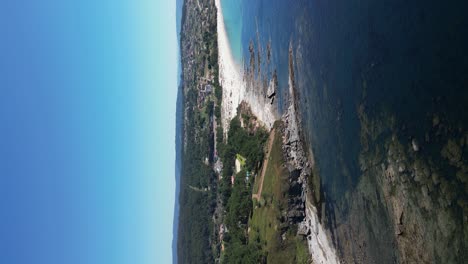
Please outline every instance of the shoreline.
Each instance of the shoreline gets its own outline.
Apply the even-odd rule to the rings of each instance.
[[[230,120],[236,116],[237,112],[237,107],[240,103],[242,86],[246,86],[245,85],[240,74],[240,68],[236,67],[234,59],[232,55],[228,39],[223,16],[221,2],[220,0],[215,0],[215,5],[217,9],[217,27],[218,49],[219,80],[219,82],[223,90],[221,108],[221,121],[224,133],[227,135]]]
[[[246,80],[243,69],[236,62],[232,53],[224,22],[221,0],[214,0],[217,8],[217,26],[218,48],[219,80],[223,90],[221,109],[221,117],[223,132],[227,135],[230,121],[237,115],[237,108],[241,102],[246,102],[250,107],[253,113],[270,132],[276,120],[285,120],[288,128],[285,135],[288,142],[283,144],[283,148],[289,152],[291,165],[301,170],[301,179],[305,208],[303,208],[305,217],[302,226],[308,234],[307,242],[310,255],[315,263],[340,263],[336,250],[332,245],[326,230],[322,225],[318,214],[318,209],[314,204],[314,196],[307,183],[311,168],[315,166],[312,152],[304,151],[306,146],[303,137],[299,111],[296,99],[295,82],[293,63],[292,46],[290,46],[289,57],[289,93],[290,99],[289,108],[282,117],[278,114],[276,105],[269,102],[265,87],[254,85],[253,79]]]
[[[288,82],[290,99],[289,106],[282,118],[285,125],[283,148],[284,154],[288,163],[296,170],[300,171],[300,176],[297,182],[302,185],[302,197],[305,207],[303,208],[305,215],[304,220],[299,225],[301,232],[307,236],[308,249],[314,263],[340,263],[336,248],[334,248],[328,232],[321,222],[320,211],[321,197],[317,198],[317,194],[315,188],[311,188],[308,182],[310,177],[318,177],[318,175],[313,175],[313,169],[315,165],[314,156],[309,144],[306,144],[302,130],[301,118],[297,99],[294,68],[294,58],[292,48],[292,44],[290,44],[289,51],[289,78]]]
[[[217,9],[217,27],[218,49],[219,81],[223,91],[221,109],[221,118],[223,130],[226,136],[229,128],[229,123],[237,114],[237,109],[240,103],[244,101],[249,105],[253,113],[262,123],[270,131],[275,121],[280,119],[277,112],[276,105],[270,104],[265,92],[260,89],[253,88],[247,90],[247,85],[244,76],[242,67],[237,64],[233,56],[226,30],[222,9],[221,0],[215,0],[215,4]]]

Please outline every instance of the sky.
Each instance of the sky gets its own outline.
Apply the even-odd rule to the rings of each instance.
[[[175,153],[175,114],[177,87],[177,53],[175,1],[169,0],[79,0],[18,0],[0,2],[0,263],[90,263],[169,263],[173,260],[171,249],[175,191],[174,165]]]

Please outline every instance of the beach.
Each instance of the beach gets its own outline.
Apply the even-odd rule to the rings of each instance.
[[[224,133],[227,134],[230,121],[237,115],[237,109],[240,103],[244,101],[249,104],[253,113],[265,126],[269,131],[272,127],[274,122],[278,119],[277,108],[275,104],[270,104],[263,90],[253,86],[248,89],[245,81],[242,67],[236,63],[232,53],[224,21],[221,2],[220,0],[215,0],[215,4],[217,8],[217,26],[218,46],[219,80],[223,90],[221,113],[222,124]]]

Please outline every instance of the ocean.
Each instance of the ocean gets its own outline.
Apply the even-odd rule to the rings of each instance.
[[[461,1],[446,2],[434,1],[342,1],[302,0],[292,1],[272,0],[244,1],[234,12],[243,20],[232,25],[226,20],[227,27],[241,27],[242,59],[244,66],[251,56],[249,46],[253,42],[255,56],[260,51],[262,59],[260,66],[274,68],[278,73],[278,102],[280,112],[284,112],[288,97],[288,50],[291,45],[294,56],[294,68],[298,102],[306,145],[313,153],[315,162],[314,175],[320,178],[321,215],[322,223],[331,234],[331,240],[340,255],[355,263],[362,255],[383,263],[393,263],[412,256],[404,250],[415,245],[393,235],[396,231],[394,224],[397,212],[391,202],[395,189],[399,206],[406,206],[404,220],[417,227],[407,232],[417,232],[423,228],[418,234],[428,241],[436,237],[446,223],[439,220],[444,217],[459,228],[466,213],[460,205],[468,200],[461,173],[449,163],[445,151],[451,141],[463,148],[468,124],[468,76],[466,72],[468,68],[468,19],[464,13],[468,3]],[[451,248],[443,243],[462,244],[464,239],[458,228],[447,241],[440,237],[425,246],[420,243],[414,247],[415,252],[438,251],[430,258],[449,259],[454,263],[461,260],[463,254],[451,254]],[[421,164],[429,164],[431,172],[442,175],[444,183],[450,182],[447,188],[440,187],[434,179],[427,178],[422,188],[415,179]],[[403,157],[408,167],[398,167],[399,172],[397,181],[387,180],[386,171]],[[458,200],[447,209],[438,201],[445,196]],[[397,142],[402,146],[402,152],[392,154],[389,146]],[[271,45],[271,64],[267,66],[265,56],[267,45]],[[421,201],[434,203],[433,209],[421,209]],[[237,38],[227,34],[232,46],[237,45]],[[433,188],[429,196],[424,188]],[[466,147],[459,154],[466,155]]]
[[[237,63],[242,64],[243,62],[243,44],[242,40],[243,18],[242,20],[243,3],[240,1],[225,0],[221,0],[223,11],[223,16],[225,21],[226,31],[230,42],[232,54],[234,58]]]
[[[422,141],[429,125],[428,121],[436,111],[443,112],[452,117],[454,122],[466,124],[468,120],[464,108],[468,94],[466,74],[464,70],[468,68],[468,57],[464,50],[468,45],[468,21],[462,11],[468,5],[461,1],[447,5],[437,1],[370,1],[289,1],[275,0],[245,1],[222,0],[223,9],[230,42],[237,60],[247,61],[249,56],[248,46],[250,41],[265,47],[271,41],[273,63],[279,74],[279,96],[285,94],[288,88],[288,47],[292,42],[296,57],[300,57],[300,61],[296,62],[296,73],[303,123],[321,173],[323,184],[331,198],[338,199],[358,182],[360,173],[358,158],[361,147],[359,139],[360,127],[357,110],[364,97],[370,115],[378,115],[382,110],[392,113],[404,128],[404,133],[408,138],[415,137]],[[242,50],[242,59],[237,53]],[[240,42],[238,31],[242,31]]]

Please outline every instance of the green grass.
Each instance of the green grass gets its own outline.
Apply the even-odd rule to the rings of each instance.
[[[245,167],[246,162],[246,158],[239,154],[236,154],[236,159],[239,160],[240,164],[242,168]]]
[[[258,192],[259,184],[259,180],[261,171],[260,171],[255,178],[255,180],[253,184],[253,186],[252,193],[256,193]],[[255,207],[255,204],[254,205]]]
[[[281,133],[276,133],[269,158],[270,160],[265,175],[261,199],[259,202],[254,201],[254,211],[249,223],[250,228],[249,239],[251,243],[258,241],[262,245],[264,253],[267,257],[267,263],[308,263],[309,256],[306,241],[301,237],[296,237],[296,231],[290,227],[283,242],[282,236],[281,225],[281,210],[286,209],[287,203],[288,179],[289,175],[286,169],[283,168],[282,145]],[[258,183],[256,182],[253,190],[257,190]]]

